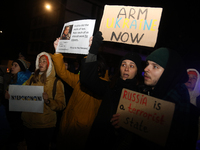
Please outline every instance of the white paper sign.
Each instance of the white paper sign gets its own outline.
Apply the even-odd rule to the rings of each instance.
[[[61,33],[60,40],[57,47],[56,52],[63,53],[67,53],[82,54],[86,54],[87,56],[89,49],[89,41],[90,37],[92,37],[94,29],[95,24],[95,20],[93,19],[94,20],[89,19],[91,20],[84,20],[72,21],[64,24],[64,25],[63,29]]]
[[[37,86],[19,85],[9,85],[9,92],[10,96],[9,103],[9,111],[17,111],[30,112],[43,113],[44,102],[42,94],[44,90],[43,87],[44,86]]]

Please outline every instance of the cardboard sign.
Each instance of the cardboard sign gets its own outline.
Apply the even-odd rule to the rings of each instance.
[[[17,111],[30,112],[43,113],[44,102],[42,94],[44,90],[43,87],[44,86],[37,86],[19,85],[9,85],[9,92],[10,96],[9,103],[9,111]]]
[[[72,21],[64,24],[64,25],[63,29],[61,33],[60,40],[57,47],[56,52],[63,53],[70,53],[79,54],[83,54],[87,55],[89,50],[89,41],[90,37],[92,37],[94,29],[95,24],[95,20],[94,19],[92,20],[84,20]]]
[[[103,34],[104,40],[107,41],[117,42],[126,44],[141,45],[141,46],[154,47],[157,40],[157,37],[160,20],[162,11],[162,8],[143,7],[127,6],[113,6],[105,5],[104,9],[104,13],[101,22],[99,31],[100,30]]]
[[[119,125],[124,128],[140,136],[158,144],[162,146],[164,146],[166,142],[170,128],[173,115],[175,107],[175,104],[170,102],[159,99],[140,93],[126,89],[123,89],[117,111],[120,115],[120,121]]]

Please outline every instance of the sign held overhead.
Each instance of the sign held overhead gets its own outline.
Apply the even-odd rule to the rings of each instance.
[[[162,8],[145,7],[125,6],[118,6],[112,5],[114,6],[105,5],[104,9],[104,13],[101,22],[99,31],[100,30],[103,34],[104,40],[107,41],[117,42],[127,44],[139,45],[141,46],[154,47],[156,43],[159,25],[162,11]]]

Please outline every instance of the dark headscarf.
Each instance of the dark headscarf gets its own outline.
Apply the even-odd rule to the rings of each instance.
[[[117,74],[115,76],[110,85],[111,88],[115,86],[115,85],[117,82],[119,86],[120,84],[123,88],[127,88],[132,90],[136,90],[136,86],[141,75],[142,71],[141,62],[142,62],[141,58],[138,54],[133,52],[131,52],[127,53],[125,56],[124,55],[121,59],[119,63],[118,70]],[[121,80],[123,79],[119,78],[120,74],[120,67],[122,63],[123,60],[130,60],[134,62],[136,64],[137,68],[137,72],[136,76],[132,79]]]
[[[120,61],[119,65],[121,66],[122,61],[128,59],[126,60],[131,60],[132,61],[136,64],[137,68],[137,74],[141,74],[142,70],[141,66],[141,62],[142,62],[141,58],[138,54],[133,52],[131,52],[127,53],[125,56],[124,55]]]

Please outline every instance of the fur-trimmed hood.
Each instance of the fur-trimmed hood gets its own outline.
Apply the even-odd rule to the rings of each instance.
[[[51,74],[51,77],[55,77],[55,71],[54,67],[50,54],[46,52],[42,52],[38,54],[36,60],[36,65],[35,63],[36,67],[36,70],[39,69],[39,58],[44,55],[47,56],[49,63],[49,65],[46,73],[46,77],[49,77]]]

